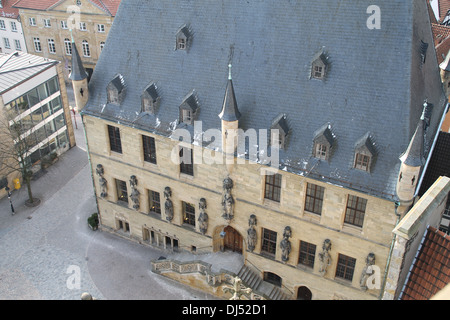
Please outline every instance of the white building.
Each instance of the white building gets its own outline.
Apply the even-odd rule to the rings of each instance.
[[[23,31],[18,9],[12,7],[16,1],[14,0],[0,0],[0,53],[11,53],[17,51],[27,52],[27,49]]]

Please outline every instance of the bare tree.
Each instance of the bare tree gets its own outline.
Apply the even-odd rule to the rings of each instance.
[[[7,176],[13,172],[17,172],[21,175],[23,182],[27,187],[28,193],[28,199],[25,203],[30,206],[38,205],[41,201],[33,197],[31,186],[31,181],[33,173],[31,169],[32,165],[29,156],[30,151],[38,142],[36,135],[29,129],[24,126],[21,120],[15,119],[8,119],[0,115],[0,168],[2,168],[2,172]]]

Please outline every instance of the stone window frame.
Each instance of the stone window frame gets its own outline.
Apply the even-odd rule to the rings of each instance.
[[[355,227],[362,228],[364,224],[365,216],[367,209],[368,200],[364,198],[359,197],[355,195],[348,195],[347,200],[346,209],[344,219],[344,224],[350,225]]]
[[[87,40],[83,40],[82,42],[83,56],[86,57],[91,57],[91,51],[89,43]]]
[[[44,23],[44,27],[46,28],[50,28],[52,27],[51,20],[50,18],[45,18],[43,19]]]
[[[277,244],[277,232],[271,230],[266,228],[262,228],[261,235],[261,254],[273,258],[275,258],[276,254]]]
[[[130,225],[129,222],[123,219],[120,219],[116,218],[116,231],[121,231],[127,233],[131,233]]]
[[[154,137],[151,137],[146,135],[142,135],[142,139],[143,147],[142,146],[143,156],[144,162],[148,163],[157,164],[156,145],[156,141]]]
[[[40,38],[38,37],[33,37],[33,41],[35,52],[42,52],[42,44],[41,46]]]
[[[338,256],[336,267],[335,278],[338,278],[343,280],[352,282],[356,266],[356,259],[352,257],[339,253]]]
[[[48,40],[48,45],[50,55],[51,54],[56,54],[56,47],[55,40],[51,38],[48,38],[50,39],[46,39]]]
[[[121,140],[121,132],[120,128],[114,126],[108,125],[107,128],[109,139],[109,143],[110,151],[120,154],[124,153],[123,152]]]
[[[304,210],[310,213],[321,216],[323,207],[324,196],[325,192],[325,188],[321,186],[315,184],[309,183],[307,183],[305,193],[305,199]],[[311,203],[312,201],[312,205],[307,205]]]
[[[100,33],[105,33],[106,31],[106,29],[105,24],[97,24],[97,31]]]
[[[182,213],[183,225],[185,225],[190,226],[195,228],[196,226],[196,214],[195,205],[192,204],[185,201],[182,201]]]
[[[87,31],[87,23],[85,22],[79,22],[79,30],[85,32]]]
[[[315,262],[315,258],[317,247],[316,245],[302,240],[300,240],[299,249],[298,265],[304,266],[313,269],[314,267]]]
[[[179,146],[179,150],[180,168],[180,173],[185,175],[194,176],[194,167],[193,158],[194,160],[193,152],[194,152],[193,148],[184,146]],[[190,163],[185,163],[183,157],[184,159],[184,154],[185,150],[189,150],[190,152]]]
[[[160,216],[162,211],[161,208],[161,197],[159,192],[152,190],[148,189],[147,192],[147,198],[149,202],[149,206],[148,211],[150,214],[154,214]]]
[[[69,38],[65,38],[64,40],[65,54],[69,56],[72,56],[72,44]]]
[[[264,199],[270,200],[279,203],[281,203],[281,196],[283,176],[281,174],[273,173],[271,174],[266,174],[265,176],[264,187]]]
[[[128,187],[126,181],[116,178],[115,181],[116,192],[117,202],[120,203],[127,204],[129,203],[128,198]]]

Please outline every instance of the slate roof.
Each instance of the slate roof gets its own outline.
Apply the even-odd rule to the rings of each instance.
[[[428,227],[427,231],[423,238],[401,294],[400,300],[428,300],[450,283],[450,240],[449,236],[433,227]]]
[[[22,83],[53,66],[58,64],[60,62],[38,56],[22,52],[16,52],[9,54],[0,56],[0,95],[14,87]]]
[[[167,136],[171,135],[179,116],[179,107],[185,95],[195,89],[201,106],[196,119],[203,122],[203,130],[221,127],[220,113],[228,83],[227,76],[229,62],[233,64],[233,87],[241,116],[239,124],[242,129],[270,129],[271,121],[281,113],[285,113],[290,123],[289,147],[280,151],[280,169],[350,188],[388,199],[395,199],[395,186],[400,165],[399,157],[405,152],[420,120],[423,104],[426,99],[435,106],[426,135],[425,150],[427,154],[440,122],[446,102],[440,80],[434,46],[430,44],[424,64],[420,53],[421,43],[434,44],[426,2],[422,0],[404,1],[378,0],[382,15],[381,29],[367,28],[368,6],[365,2],[354,0],[291,1],[287,0],[246,1],[238,0],[217,1],[203,0],[189,1],[123,0],[90,83],[90,99],[83,113]],[[355,143],[368,132],[376,143],[377,160],[370,172],[353,169]],[[326,124],[332,126],[336,141],[332,157],[327,161],[318,161],[312,157],[314,134]],[[159,88],[161,100],[157,115],[140,115],[141,97],[144,89],[153,81]],[[117,73],[122,74],[127,84],[127,94],[121,106],[107,104],[106,87]],[[322,51],[327,53],[327,75],[325,80],[310,79],[312,62],[316,54]],[[174,47],[176,32],[184,25],[189,25],[194,35],[188,51],[177,51]]]

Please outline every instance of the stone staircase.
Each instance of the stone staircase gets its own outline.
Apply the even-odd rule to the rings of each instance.
[[[270,300],[288,300],[290,299],[289,295],[280,288],[268,282],[264,281],[261,277],[258,272],[248,265],[244,265],[238,273],[237,275],[242,281],[244,285],[250,288],[255,292],[264,296]]]

